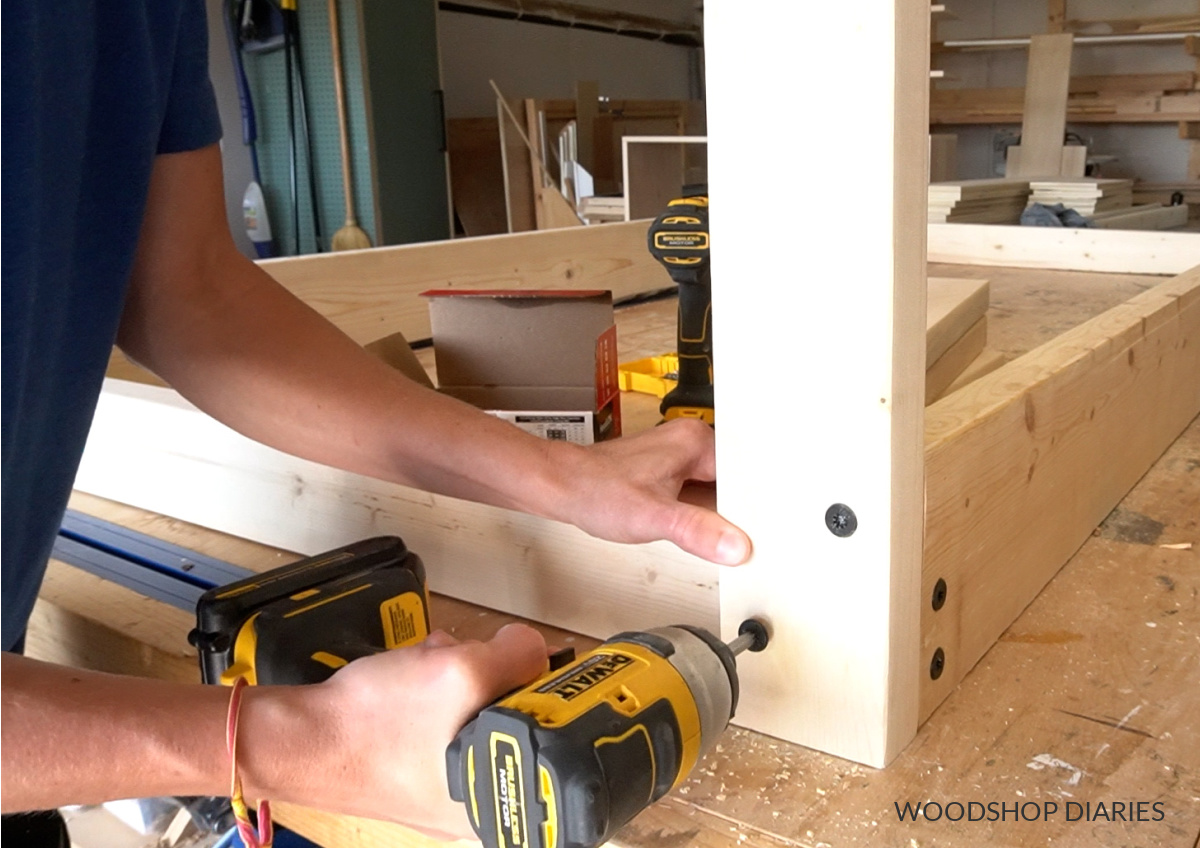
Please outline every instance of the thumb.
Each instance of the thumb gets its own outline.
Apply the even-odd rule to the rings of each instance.
[[[717,564],[731,566],[743,564],[748,560],[752,552],[752,544],[747,534],[711,509],[677,501],[672,508],[675,514],[667,538],[685,551]]]
[[[491,640],[477,646],[478,658],[482,684],[489,702],[529,682],[548,669],[548,653],[546,643],[542,635],[529,626],[521,624],[509,624],[499,630]]]

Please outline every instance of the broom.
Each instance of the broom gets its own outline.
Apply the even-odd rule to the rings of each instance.
[[[337,103],[346,212],[345,224],[333,234],[331,245],[333,251],[353,250],[371,247],[371,241],[366,232],[358,226],[355,216],[351,175],[350,157],[341,65],[340,34],[338,25],[337,0],[328,0],[330,29],[332,42],[333,68]]]

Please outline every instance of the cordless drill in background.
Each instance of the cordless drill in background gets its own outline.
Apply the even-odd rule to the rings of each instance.
[[[667,421],[678,418],[696,418],[714,426],[715,416],[712,370],[713,359],[711,305],[710,242],[708,219],[709,198],[706,185],[684,185],[684,196],[670,202],[666,211],[659,215],[648,230],[649,251],[667,270],[671,278],[678,286],[678,383],[661,401],[660,412]]]

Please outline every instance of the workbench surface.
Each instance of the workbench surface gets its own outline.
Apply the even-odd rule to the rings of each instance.
[[[683,786],[625,827],[616,842],[626,846],[902,846],[908,848],[960,845],[1175,846],[1194,848],[1200,839],[1200,429],[1197,418],[919,731],[915,739],[887,770],[874,770],[734,727]],[[192,616],[53,562],[29,633],[30,654],[91,667],[195,680],[195,659],[185,642]],[[1152,277],[1109,277],[1097,287],[1096,276],[942,266],[930,270],[940,276],[979,276],[992,279],[991,347],[1015,356],[1158,281]],[[260,571],[288,561],[293,555],[121,505],[77,494],[73,507]],[[434,844],[398,828],[284,807],[278,818],[330,847]],[[674,306],[647,303],[618,312],[622,360],[669,350]],[[462,637],[487,636],[510,617],[444,598],[432,600],[433,624]],[[942,805],[917,822],[900,819],[905,806],[930,801]],[[593,641],[542,626],[552,644],[588,647]],[[654,401],[636,414],[652,418]]]

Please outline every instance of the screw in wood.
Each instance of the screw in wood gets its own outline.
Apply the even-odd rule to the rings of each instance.
[[[935,650],[930,666],[930,675],[932,680],[936,680],[940,677],[944,670],[945,664],[945,654],[942,648],[940,647]]]
[[[857,528],[857,519],[855,513],[846,505],[839,503],[835,503],[828,508],[825,515],[825,523],[829,530],[836,536],[845,538],[853,534]]]
[[[934,587],[932,597],[932,609],[936,611],[940,610],[946,602],[948,590],[946,582],[943,578],[939,578]]]

